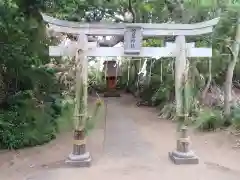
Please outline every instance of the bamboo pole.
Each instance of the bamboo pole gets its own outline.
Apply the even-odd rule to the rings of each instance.
[[[185,112],[184,111],[184,86],[183,86],[185,70],[186,66],[186,43],[185,36],[177,36],[176,39],[176,46],[178,51],[177,54],[175,62],[175,91],[176,109],[176,113],[177,121],[182,124],[185,118],[184,117]]]
[[[72,152],[69,156],[68,162],[75,165],[82,166],[90,166],[91,161],[91,157],[89,152],[86,151],[86,133],[85,128],[86,122],[88,118],[87,110],[88,106],[87,100],[88,94],[88,60],[85,54],[85,51],[88,50],[88,45],[87,36],[84,34],[79,34],[78,39],[80,46],[77,52],[76,53],[76,62],[75,60],[76,66],[76,79],[75,100],[74,117],[75,123],[73,147],[73,151]]]
[[[86,152],[85,131],[85,124],[87,117],[87,80],[88,76],[87,72],[88,66],[87,58],[84,53],[84,51],[87,47],[87,38],[84,34],[80,34],[77,41],[81,41],[81,46],[77,52],[76,56],[76,60],[77,68],[76,66],[77,71],[76,76],[76,94],[75,115],[75,119],[76,125],[75,123],[74,137],[73,154],[78,155],[84,154]]]

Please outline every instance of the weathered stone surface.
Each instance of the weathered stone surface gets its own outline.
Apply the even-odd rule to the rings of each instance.
[[[176,153],[170,152],[169,153],[169,157],[173,162],[173,163],[177,165],[186,164],[199,164],[199,158],[195,155],[187,156],[183,157],[185,156],[178,157],[180,156],[176,156]]]
[[[190,158],[195,156],[195,153],[192,151],[191,150],[186,152],[182,152],[177,150],[176,151],[172,151],[172,155],[179,158]]]
[[[199,163],[199,159],[198,158],[195,154],[190,148],[190,138],[187,133],[187,127],[185,126],[184,125],[181,129],[181,135],[179,139],[177,141],[177,147],[175,151],[169,152],[169,157],[174,163],[175,164],[179,165],[182,164],[197,164]]]
[[[70,154],[68,158],[65,162],[65,163],[73,166],[82,167],[89,167],[91,166],[91,162],[92,160],[91,156],[89,152],[84,153],[86,154],[78,155]]]

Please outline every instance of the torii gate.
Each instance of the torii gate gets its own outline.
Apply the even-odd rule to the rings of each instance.
[[[90,24],[73,22],[58,19],[42,14],[44,21],[48,23],[51,28],[56,32],[74,34],[80,35],[77,43],[72,44],[67,47],[53,46],[49,46],[49,56],[75,56],[79,50],[83,51],[80,53],[83,73],[81,78],[86,77],[81,81],[87,82],[87,56],[97,57],[100,56],[118,56],[141,57],[151,57],[155,56],[164,57],[175,57],[175,92],[181,91],[181,83],[185,80],[187,72],[187,57],[212,57],[212,48],[196,48],[194,43],[186,43],[185,36],[193,36],[211,33],[213,30],[213,26],[217,24],[220,18],[217,18],[204,22],[192,24],[158,24],[136,23],[132,24],[126,23],[103,24],[97,23]],[[189,139],[186,133],[186,128],[182,128],[182,136],[177,141],[177,149],[169,153],[169,156],[175,164],[198,164],[198,158],[189,148]],[[84,134],[83,137],[74,139],[74,147],[73,151],[69,156],[67,162],[81,166],[89,166],[91,161],[90,153],[86,151],[85,136]],[[99,36],[124,36],[124,47],[98,47],[93,43],[88,42],[87,37],[88,35]],[[165,47],[142,47],[142,39],[148,37],[158,37],[160,36],[177,36],[175,42],[176,43],[167,43]],[[177,96],[180,93],[176,93],[176,109],[177,116],[186,118],[189,114],[183,109],[179,109],[183,103],[183,99],[181,96]],[[74,131],[83,134],[85,133],[83,128]],[[87,92],[87,88],[85,85],[85,92]],[[86,96],[84,100],[86,103]]]

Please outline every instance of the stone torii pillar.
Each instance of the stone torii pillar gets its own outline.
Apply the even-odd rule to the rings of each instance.
[[[73,149],[66,161],[66,163],[77,166],[84,167],[90,166],[91,162],[91,157],[90,153],[86,150],[86,146],[85,123],[88,118],[87,105],[88,105],[87,101],[88,93],[88,59],[86,54],[88,50],[92,49],[97,47],[97,42],[88,42],[87,36],[82,32],[78,37],[77,41],[72,41],[66,46],[56,46],[49,49],[49,56],[66,56],[75,57],[76,79],[75,77],[76,83],[75,91],[74,118],[74,125],[75,123],[74,132]]]
[[[175,85],[176,113],[179,123],[183,123],[187,121],[189,116],[189,104],[188,100],[186,96],[186,87],[188,79],[188,63],[187,59],[188,55],[188,50],[185,38],[185,36],[177,36],[176,39],[176,43],[170,45],[176,45],[177,48],[175,64]],[[182,125],[181,129],[181,133],[179,138],[177,141],[177,147],[175,151],[169,152],[169,156],[172,161],[176,164],[197,164],[199,163],[199,159],[195,154],[190,148],[190,138],[187,134],[187,126]],[[189,45],[193,47],[194,47],[194,43],[193,43]]]
[[[73,165],[84,166],[90,166],[91,161],[91,157],[90,153],[86,151],[86,146],[85,127],[85,123],[88,117],[87,110],[87,104],[88,73],[88,60],[86,56],[85,57],[85,53],[89,48],[88,43],[86,35],[82,34],[79,34],[81,35],[78,35],[78,43],[79,47],[77,47],[76,52],[75,61],[76,59],[76,81],[75,96],[74,119],[75,123],[73,147],[73,150],[66,161],[66,163],[69,163]]]

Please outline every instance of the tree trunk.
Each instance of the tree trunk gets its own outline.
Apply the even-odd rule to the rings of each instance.
[[[209,60],[209,75],[207,83],[205,87],[202,92],[201,101],[202,102],[204,102],[205,99],[207,94],[212,82],[212,73],[211,75],[212,63],[210,59]]]
[[[229,48],[231,52],[232,57],[232,61],[229,63],[227,71],[226,78],[224,86],[224,114],[226,122],[228,122],[230,121],[231,111],[231,104],[232,82],[233,74],[235,67],[236,64],[238,59],[239,52],[240,46],[239,48],[240,40],[240,17],[238,20],[238,25],[237,27],[235,41],[232,47],[233,48]]]

